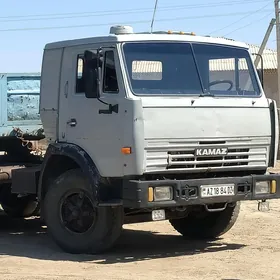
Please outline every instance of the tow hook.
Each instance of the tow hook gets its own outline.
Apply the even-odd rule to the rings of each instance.
[[[261,200],[263,201],[258,202],[258,211],[263,212],[267,212],[271,209],[269,207],[269,203],[270,202],[266,201],[266,199]]]
[[[204,205],[207,212],[219,212],[224,211],[227,207],[228,204],[226,203],[221,204],[223,205],[218,205],[220,206],[213,204],[215,205]]]

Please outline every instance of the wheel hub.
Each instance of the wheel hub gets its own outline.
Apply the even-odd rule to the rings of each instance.
[[[69,194],[62,199],[61,208],[61,218],[62,222],[67,229],[75,233],[83,233],[87,232],[90,228],[94,226],[96,219],[96,211],[90,198],[84,191],[80,192],[77,192]]]
[[[75,209],[75,211],[74,209],[72,213],[73,217],[77,218],[78,217],[82,214],[81,211],[80,211],[77,209]]]

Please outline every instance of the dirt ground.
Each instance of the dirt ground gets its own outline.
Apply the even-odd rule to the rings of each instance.
[[[4,217],[0,217],[1,226],[0,235],[0,275],[1,280],[21,279],[25,280],[60,279],[80,280],[87,279],[113,280],[124,279],[130,280],[145,279],[156,279],[160,280],[181,279],[199,280],[204,279],[223,280],[280,279],[280,201],[270,201],[270,212],[257,212],[257,202],[243,203],[240,216],[234,228],[221,239],[213,242],[188,242],[175,232],[168,222],[145,223],[126,226],[122,236],[120,240],[112,252],[102,256],[72,255],[64,253],[55,245],[47,234],[45,228],[38,219],[30,219],[23,221],[9,221]]]

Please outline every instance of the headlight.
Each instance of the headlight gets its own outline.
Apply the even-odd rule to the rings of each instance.
[[[173,198],[173,187],[169,186],[159,186],[154,188],[154,201],[165,201],[172,200]]]
[[[255,190],[256,194],[269,194],[270,192],[270,181],[258,181],[260,182],[256,182],[256,185]]]

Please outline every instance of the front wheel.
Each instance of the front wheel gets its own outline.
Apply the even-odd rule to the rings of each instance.
[[[226,209],[222,211],[218,212],[209,212],[202,208],[201,211],[193,211],[188,214],[188,216],[182,219],[174,219],[170,220],[171,225],[180,233],[185,237],[192,239],[209,239],[216,238],[224,234],[230,230],[233,226],[237,220],[240,210],[240,202],[236,202],[235,204],[231,205],[227,205]]]
[[[48,230],[55,241],[64,251],[71,253],[100,253],[110,248],[117,240],[121,233],[123,222],[123,207],[94,207],[92,191],[88,181],[80,170],[76,169],[67,171],[57,178],[50,187],[43,202],[44,208],[45,220]]]

